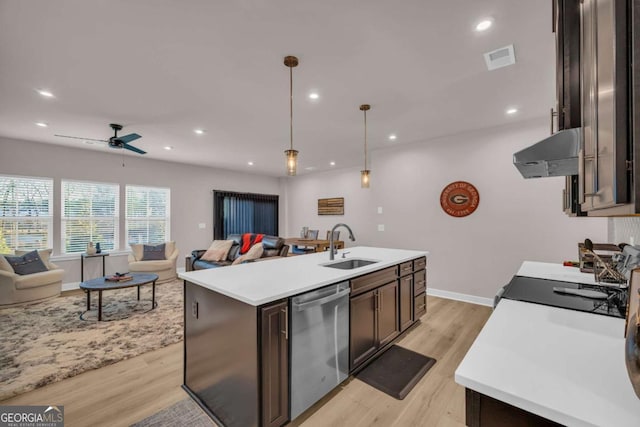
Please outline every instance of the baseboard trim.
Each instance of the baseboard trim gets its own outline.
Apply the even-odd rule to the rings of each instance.
[[[427,287],[427,294],[430,295],[448,299],[481,305],[486,306],[493,307],[493,299],[491,298],[480,297],[472,295],[448,291],[430,288],[431,287]]]
[[[81,282],[71,282],[67,283],[63,283],[62,286],[62,291],[69,291],[79,289],[79,283]]]

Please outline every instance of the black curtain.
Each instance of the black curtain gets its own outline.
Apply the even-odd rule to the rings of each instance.
[[[270,195],[250,193],[243,193],[214,190],[214,204],[213,208],[214,216],[213,220],[214,226],[214,240],[226,239],[229,234],[256,233],[278,236],[278,195]]]

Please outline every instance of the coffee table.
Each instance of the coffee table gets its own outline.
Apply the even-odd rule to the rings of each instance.
[[[158,276],[157,274],[147,273],[129,273],[133,280],[118,282],[106,280],[106,276],[93,279],[86,281],[80,283],[80,288],[84,290],[87,294],[87,311],[90,311],[91,307],[91,291],[98,291],[98,321],[102,321],[102,292],[105,290],[112,290],[137,286],[137,299],[140,300],[140,286],[151,283],[152,285],[152,305],[149,311],[154,309],[156,307],[155,298],[155,287]],[[82,320],[84,313],[80,316]]]

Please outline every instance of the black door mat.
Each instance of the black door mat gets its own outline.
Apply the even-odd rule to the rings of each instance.
[[[403,400],[418,382],[437,361],[434,359],[396,345],[393,345],[369,365],[356,375],[358,379],[399,400]]]

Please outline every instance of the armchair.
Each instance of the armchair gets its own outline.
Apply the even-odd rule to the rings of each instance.
[[[128,256],[129,268],[129,272],[136,273],[156,273],[159,277],[157,283],[168,282],[177,278],[177,274],[176,265],[179,252],[175,245],[175,241],[165,242],[165,260],[143,260],[143,254],[144,244],[129,244],[133,252]]]
[[[16,274],[11,266],[3,256],[0,256],[0,307],[6,307],[29,302],[39,301],[60,295],[64,270],[50,262],[44,262],[50,270],[37,273],[22,275]]]

